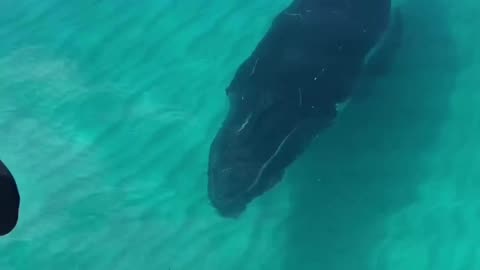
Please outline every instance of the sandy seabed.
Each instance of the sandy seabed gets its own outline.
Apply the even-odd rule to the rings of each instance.
[[[404,16],[405,30],[402,45],[388,74],[364,83],[370,95],[352,101],[334,127],[323,134],[291,168],[285,180],[273,190],[255,202],[238,221],[220,219],[209,205],[206,196],[206,171],[208,148],[226,109],[225,89],[237,67],[261,39],[271,20],[289,1],[285,0],[181,1],[144,1],[134,4],[115,1],[44,1],[23,0],[0,2],[0,158],[7,163],[17,178],[22,195],[21,220],[13,233],[0,241],[0,270],[59,269],[253,270],[257,269],[388,270],[480,270],[480,159],[478,137],[480,133],[479,46],[480,4],[472,0],[454,4],[450,1],[404,0],[399,4]]]

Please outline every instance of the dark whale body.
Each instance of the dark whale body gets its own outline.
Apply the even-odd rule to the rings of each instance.
[[[16,182],[13,176],[9,170],[4,163],[0,160],[0,237],[9,234],[15,227],[18,221],[20,200],[20,197]]]
[[[338,113],[337,107],[351,96],[356,81],[362,72],[367,55],[373,49],[388,26],[391,6],[390,0],[296,0],[276,17],[269,30],[250,56],[241,64],[226,91],[229,99],[229,111],[210,148],[208,175],[208,193],[210,201],[220,215],[226,217],[235,217],[241,214],[252,200],[266,192],[282,179],[284,172],[298,157],[318,134],[323,129],[329,127]]]

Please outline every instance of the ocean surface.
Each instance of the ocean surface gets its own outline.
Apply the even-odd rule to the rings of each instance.
[[[225,90],[238,66],[250,53],[265,33],[273,17],[289,4],[290,0],[162,0],[158,1],[86,0],[58,1],[0,0],[0,157],[16,176],[22,199],[19,225],[9,236],[0,239],[0,270],[133,270],[315,270],[480,270],[480,43],[480,3],[475,0],[405,0],[394,2],[403,11],[404,36],[389,73],[363,83],[369,94],[351,101],[333,128],[322,134],[299,160],[290,168],[284,181],[252,204],[239,220],[221,219],[209,204],[206,195],[206,171],[209,146],[227,108]]]

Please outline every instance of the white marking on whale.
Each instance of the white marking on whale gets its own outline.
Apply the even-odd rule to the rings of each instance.
[[[240,133],[248,124],[252,116],[252,112],[251,114],[249,114],[245,120],[237,131],[237,133]]]
[[[248,191],[252,190],[258,183],[263,174],[264,171],[275,157],[276,157],[292,134],[296,131],[297,127],[295,127],[289,132],[281,142],[274,152],[261,167],[254,181],[249,187],[247,190]]]

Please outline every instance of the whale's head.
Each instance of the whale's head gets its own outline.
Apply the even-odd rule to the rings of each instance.
[[[266,102],[257,97],[248,97],[232,94],[229,111],[222,125],[211,144],[208,169],[208,193],[210,201],[220,215],[226,217],[237,217],[244,211],[250,202],[274,187],[282,178],[288,166],[292,164],[316,135],[322,124],[317,117],[310,117],[298,109],[298,101],[289,99]]]

